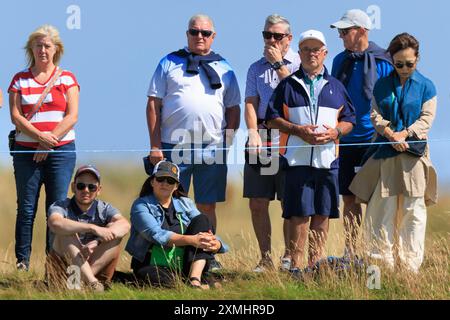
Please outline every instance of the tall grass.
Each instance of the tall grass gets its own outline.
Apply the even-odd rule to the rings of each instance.
[[[382,266],[381,283],[381,290],[369,290],[366,285],[367,275],[351,273],[342,277],[333,272],[325,272],[317,278],[298,281],[283,273],[273,271],[258,275],[251,272],[259,259],[259,251],[251,222],[248,200],[242,198],[242,181],[238,180],[229,183],[227,190],[227,202],[218,204],[217,210],[218,222],[218,234],[231,246],[231,252],[218,257],[226,270],[222,289],[212,290],[206,293],[190,289],[180,283],[176,289],[135,288],[114,283],[113,290],[99,295],[81,291],[65,290],[56,292],[48,289],[43,285],[45,236],[44,189],[42,192],[34,230],[33,249],[30,273],[15,272],[14,237],[16,206],[16,197],[13,173],[9,168],[2,168],[0,172],[0,191],[3,199],[0,203],[2,222],[0,226],[0,299],[196,299],[450,299],[449,235],[450,231],[450,197],[441,197],[438,205],[428,209],[425,261],[418,276],[405,271],[392,271]],[[101,196],[103,200],[110,202],[128,218],[131,204],[137,196],[142,184],[147,177],[142,169],[122,164],[113,166],[99,163],[97,165],[102,174],[103,191]],[[270,207],[270,213],[272,225],[272,255],[276,264],[284,249],[282,230],[281,208],[277,201],[272,201]],[[342,255],[344,243],[342,219],[331,220],[326,250],[327,255]],[[129,272],[131,257],[124,251],[117,269]]]

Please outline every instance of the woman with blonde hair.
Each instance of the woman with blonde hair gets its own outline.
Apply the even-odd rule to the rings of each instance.
[[[15,249],[18,270],[28,270],[30,261],[33,227],[41,185],[45,185],[47,209],[54,201],[66,198],[69,185],[76,160],[74,127],[78,117],[78,108],[79,86],[75,77],[71,72],[62,69],[58,66],[64,51],[64,47],[56,28],[49,25],[43,25],[30,34],[25,47],[25,51],[28,64],[26,69],[17,73],[13,78],[8,90],[11,119],[16,128],[13,159],[17,196],[16,240]],[[47,231],[47,250],[48,248],[48,235]]]

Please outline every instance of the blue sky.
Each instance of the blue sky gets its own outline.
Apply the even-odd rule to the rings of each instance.
[[[215,22],[217,36],[212,48],[226,58],[235,70],[243,96],[247,69],[250,64],[261,57],[263,44],[261,33],[265,17],[272,13],[278,13],[287,17],[291,22],[294,37],[293,46],[295,51],[299,33],[312,28],[323,31],[328,42],[329,54],[326,65],[331,66],[332,58],[342,50],[342,44],[335,30],[329,28],[330,23],[337,21],[347,9],[356,8],[368,11],[380,28],[371,32],[370,39],[385,47],[396,34],[406,31],[417,37],[421,45],[421,58],[418,69],[435,83],[438,93],[438,113],[429,138],[449,141],[431,142],[431,156],[439,175],[441,183],[450,183],[450,166],[445,166],[450,145],[450,134],[449,87],[446,77],[449,70],[447,59],[450,43],[444,40],[450,32],[450,26],[445,23],[449,17],[450,5],[448,1],[340,1],[248,0],[206,1],[202,0],[164,1],[81,1],[22,0],[19,9],[16,3],[3,1],[1,5],[0,33],[3,40],[1,56],[0,88],[5,92],[14,74],[26,66],[23,47],[29,34],[38,26],[48,22],[60,30],[66,49],[61,65],[75,73],[81,86],[79,121],[76,128],[78,150],[88,150],[147,149],[149,145],[145,116],[146,94],[149,81],[158,62],[165,54],[183,47],[186,42],[185,32],[188,18],[195,13],[209,14]],[[6,135],[11,128],[8,107],[6,102],[0,113],[0,163],[4,166],[11,166],[11,159],[7,153]],[[94,162],[109,159],[126,159],[139,165],[144,152],[122,153],[109,152],[90,154],[80,152],[79,159],[88,158]],[[80,29],[69,29],[66,22],[72,18],[66,11],[70,5],[76,5],[80,10]],[[235,165],[231,170],[239,171],[242,167]],[[245,129],[245,124],[242,120],[241,128]]]

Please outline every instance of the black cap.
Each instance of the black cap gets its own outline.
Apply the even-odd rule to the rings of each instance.
[[[166,160],[162,160],[156,164],[153,170],[152,176],[161,177],[170,177],[174,179],[179,183],[180,172],[179,167],[175,164],[171,162]]]

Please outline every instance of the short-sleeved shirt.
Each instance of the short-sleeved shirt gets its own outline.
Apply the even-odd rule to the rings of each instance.
[[[161,142],[175,144],[193,142],[194,132],[201,133],[200,137],[204,137],[202,142],[219,143],[223,142],[223,131],[227,125],[225,117],[226,109],[240,104],[240,95],[238,83],[234,72],[226,60],[214,61],[208,63],[217,73],[221,80],[222,87],[218,89],[212,89],[205,71],[201,67],[198,74],[187,74],[187,57],[181,57],[172,53],[163,58],[159,63],[149,85],[147,96],[162,99],[161,118]],[[186,130],[191,140],[189,141],[181,130]]]
[[[80,87],[74,75],[65,69],[63,71],[45,98],[41,107],[37,113],[29,121],[34,127],[43,132],[51,132],[62,120],[66,114],[67,106],[67,91],[74,86]],[[55,73],[57,69],[56,67],[52,74],[46,83],[40,83],[34,77],[30,69],[23,70],[14,76],[8,89],[8,93],[19,93],[21,98],[21,112],[25,115],[29,113],[38,101],[41,95],[44,91],[48,83]],[[38,141],[22,132],[18,132],[16,136],[16,143],[23,146],[35,148],[39,145]],[[66,135],[62,137],[58,145],[59,146],[69,143],[75,140],[75,132],[73,127]]]
[[[276,69],[275,71],[265,57],[253,63],[249,68],[247,74],[245,98],[259,96],[259,103],[257,113],[258,119],[264,120],[266,114],[267,106],[274,89],[276,88],[280,81],[277,74]],[[300,59],[299,54],[295,53],[290,47],[283,59],[285,64],[291,74],[298,70],[300,65]]]
[[[58,214],[65,218],[79,222],[93,224],[102,227],[106,227],[111,222],[113,217],[121,213],[111,205],[101,200],[95,200],[88,210],[84,213],[78,206],[74,198],[68,198],[61,201],[57,201],[51,205],[48,211],[48,218],[53,214]],[[78,234],[78,235],[82,243],[85,244],[97,238],[97,236],[91,233]],[[50,234],[51,243],[52,243],[54,235],[51,231]]]

